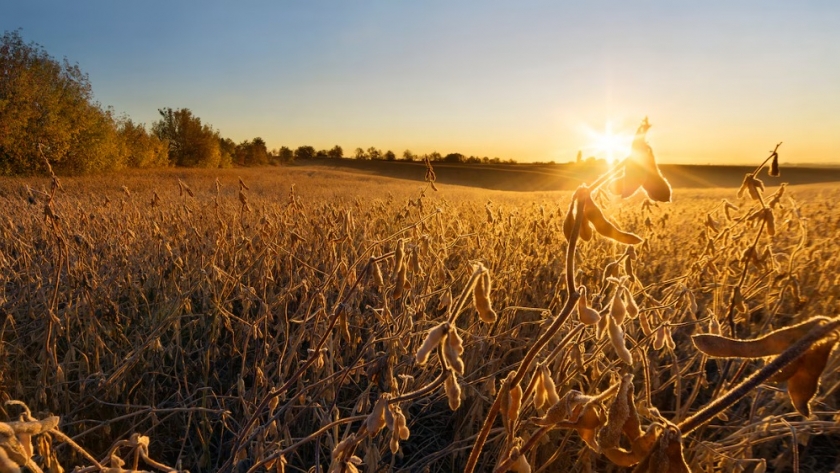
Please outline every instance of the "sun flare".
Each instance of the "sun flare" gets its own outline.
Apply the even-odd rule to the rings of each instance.
[[[606,160],[609,165],[613,165],[617,160],[621,159],[629,154],[631,144],[633,135],[631,133],[622,131],[613,131],[612,121],[606,121],[603,131],[599,131],[586,126],[588,141],[587,151],[592,155],[598,158]]]

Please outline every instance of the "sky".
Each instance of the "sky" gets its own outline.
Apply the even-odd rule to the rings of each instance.
[[[324,150],[340,144],[348,156],[357,148],[446,154],[450,152],[528,161],[573,161],[578,151],[601,158],[623,154],[638,123],[647,115],[653,126],[647,136],[660,163],[734,164],[759,163],[779,141],[781,162],[840,163],[840,1],[540,1],[536,0],[500,1],[226,1],[0,0],[0,31],[20,30],[25,41],[39,43],[55,58],[67,58],[88,73],[97,101],[148,125],[157,120],[159,107],[186,108],[236,142],[260,136],[273,148],[307,145]]]

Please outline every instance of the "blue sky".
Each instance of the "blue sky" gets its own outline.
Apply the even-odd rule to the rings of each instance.
[[[0,0],[0,31],[21,28],[24,39],[42,44],[52,56],[76,62],[89,74],[97,100],[148,124],[157,119],[158,107],[186,107],[236,141],[262,136],[270,147],[310,145],[320,149],[340,144],[348,155],[357,147],[420,153],[439,151],[531,161],[571,161],[578,149],[603,157],[610,151],[603,136],[607,121],[621,144],[646,114],[653,123],[649,139],[661,162],[756,162],[780,140],[782,161],[840,162],[840,2],[530,1],[349,2],[345,1],[244,2],[187,1],[161,2]]]

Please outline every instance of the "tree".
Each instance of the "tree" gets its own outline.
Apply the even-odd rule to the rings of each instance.
[[[333,148],[328,151],[328,157],[335,159],[339,159],[343,158],[343,150],[340,145],[335,145]]]
[[[360,160],[364,160],[369,159],[369,156],[366,154],[364,149],[360,148],[356,148],[354,155],[355,159]]]
[[[267,146],[265,141],[260,137],[255,137],[251,143],[251,160],[254,165],[264,165],[268,163],[269,159]]]
[[[396,160],[396,156],[394,152],[390,150],[387,150],[384,155],[384,159],[388,161],[392,161]]]
[[[221,163],[220,167],[228,167],[232,166],[236,158],[237,149],[237,145],[232,139],[228,138],[219,138],[221,159]]]
[[[169,161],[176,166],[190,166],[214,168],[222,165],[220,142],[220,134],[209,125],[201,123],[201,119],[193,115],[191,110],[184,108],[176,110],[168,108],[158,110],[162,118],[153,124],[152,130],[159,139],[169,141]]]
[[[441,161],[443,159],[442,158],[441,154],[436,151],[433,151],[432,153],[428,155],[428,159],[433,162]]]
[[[369,157],[369,159],[376,160],[382,159],[382,152],[376,148],[375,147],[371,147],[367,149],[367,154]]]
[[[299,146],[295,151],[295,159],[311,159],[315,157],[316,152],[313,146]]]
[[[93,100],[92,89],[87,75],[82,72],[78,65],[72,65],[65,59],[61,64],[53,58],[37,43],[24,43],[19,31],[4,33],[0,41],[0,174],[29,174],[43,169],[42,152],[58,172],[76,173],[119,168],[125,165],[127,152],[117,132],[117,122],[110,110],[105,110]]]
[[[449,163],[461,163],[465,162],[465,156],[460,153],[450,153],[443,158],[443,161]]]
[[[320,150],[318,150],[315,155],[316,158],[321,159],[325,159],[329,157],[328,151],[324,149]]]
[[[277,155],[281,163],[286,163],[290,164],[294,162],[294,157],[295,159],[294,153],[291,149],[283,145],[279,150]]]
[[[236,164],[244,166],[257,166],[267,164],[269,160],[267,148],[265,141],[261,137],[257,137],[252,140],[246,140],[236,146],[235,153],[235,160]]]
[[[159,167],[168,165],[168,146],[154,135],[148,132],[143,124],[135,124],[129,117],[123,117],[118,123],[118,133],[124,146],[127,157],[126,165],[133,167],[142,168]]]
[[[408,161],[415,161],[417,156],[413,154],[411,150],[407,149],[402,152],[403,160]]]

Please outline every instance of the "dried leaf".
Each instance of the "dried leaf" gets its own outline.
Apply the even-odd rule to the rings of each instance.
[[[668,424],[658,438],[650,452],[638,465],[633,471],[635,473],[689,473],[691,472],[683,456],[682,447],[682,439],[680,430],[674,424]]]
[[[633,374],[625,374],[621,379],[617,393],[607,413],[607,422],[604,428],[598,433],[598,442],[604,448],[619,447],[621,434],[625,434],[631,442],[640,437],[643,433],[640,426],[640,422],[634,401]]]
[[[818,390],[821,375],[826,366],[830,354],[837,342],[837,338],[831,338],[815,345],[802,355],[796,364],[797,368],[787,382],[788,394],[795,409],[802,415],[806,417],[810,416],[810,409],[809,404]]]
[[[643,239],[632,233],[620,231],[613,223],[606,219],[599,207],[595,203],[590,195],[585,196],[584,213],[586,218],[601,235],[614,240],[620,243],[631,245],[642,243]]]

